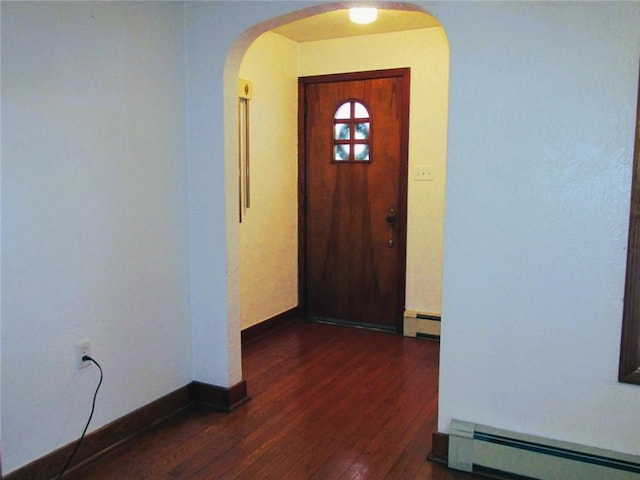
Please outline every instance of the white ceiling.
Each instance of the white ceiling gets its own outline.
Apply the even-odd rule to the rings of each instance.
[[[360,25],[350,22],[347,9],[330,12],[305,18],[276,28],[272,31],[297,42],[306,42],[380,33],[387,33],[415,29],[439,27],[440,23],[433,17],[425,13],[413,11],[395,10],[378,10],[378,20],[368,25]]]

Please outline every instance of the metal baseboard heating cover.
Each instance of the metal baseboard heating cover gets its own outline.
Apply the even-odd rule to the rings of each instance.
[[[545,480],[638,480],[640,476],[640,457],[633,455],[518,433],[454,419],[450,424],[448,464],[450,468],[465,471],[496,471],[527,478]]]

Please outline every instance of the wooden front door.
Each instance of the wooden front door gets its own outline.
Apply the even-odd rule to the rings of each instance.
[[[304,283],[303,299],[307,318],[350,323],[396,331],[401,331],[404,303],[406,244],[406,198],[409,88],[409,68],[382,71],[300,78],[299,91],[301,115],[300,149],[301,207],[301,277]]]

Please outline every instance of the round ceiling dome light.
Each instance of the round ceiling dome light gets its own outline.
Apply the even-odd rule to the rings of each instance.
[[[352,22],[359,24],[368,24],[374,22],[377,18],[377,8],[364,8],[358,7],[356,8],[351,8],[349,11],[349,17]]]

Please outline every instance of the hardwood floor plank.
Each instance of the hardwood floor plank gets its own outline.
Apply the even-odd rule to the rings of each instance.
[[[264,338],[259,339],[243,347],[243,371],[252,400],[228,414],[201,408],[193,408],[69,474],[65,479],[86,480],[256,480],[419,479],[448,480],[479,479],[483,477],[448,470],[444,467],[426,461],[437,422],[437,400],[439,344],[432,341],[333,325],[295,322]]]

